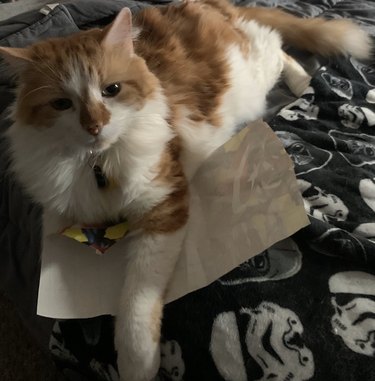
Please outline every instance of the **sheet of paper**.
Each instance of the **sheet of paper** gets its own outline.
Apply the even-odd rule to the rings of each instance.
[[[243,262],[267,249],[277,242],[288,237],[309,223],[295,177],[292,162],[278,139],[268,125],[262,122],[256,122],[243,129],[228,142],[217,150],[200,168],[191,183],[191,195],[190,216],[187,233],[181,254],[167,292],[166,302],[170,302],[200,288],[205,287]],[[102,256],[96,255],[93,249],[64,236],[54,234],[43,238],[42,263],[37,311],[39,315],[55,318],[86,318],[106,314],[116,314],[120,290],[122,285],[126,238],[117,242]]]

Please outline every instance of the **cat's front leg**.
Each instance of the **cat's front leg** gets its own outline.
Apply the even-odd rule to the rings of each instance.
[[[181,228],[176,232],[164,234],[153,234],[141,232],[131,238],[127,247],[128,262],[127,261],[119,311],[116,321],[115,341],[118,357],[118,365],[121,381],[151,381],[158,371],[160,362],[160,329],[165,292],[181,249],[185,228]]]

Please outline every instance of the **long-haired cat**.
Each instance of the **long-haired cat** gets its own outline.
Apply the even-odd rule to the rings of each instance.
[[[370,40],[366,33],[348,20],[326,21],[322,19],[303,20],[274,9],[236,8],[224,0],[205,0],[142,10],[133,20],[129,9],[123,9],[111,25],[102,30],[94,29],[66,37],[42,41],[26,48],[0,48],[0,52],[18,78],[16,100],[11,112],[13,123],[8,132],[14,173],[31,197],[44,206],[44,234],[56,233],[63,227],[75,224],[87,225],[115,223],[126,218],[132,228],[127,243],[123,290],[117,314],[115,337],[121,381],[150,381],[157,372],[159,364],[159,343],[164,294],[180,250],[189,213],[188,182],[201,162],[230,137],[240,123],[261,118],[266,106],[266,96],[282,74],[292,91],[298,96],[307,86],[310,78],[298,63],[282,51],[282,40],[290,45],[323,55],[350,54],[358,58],[367,58],[370,53]],[[95,175],[93,165],[100,172]]]

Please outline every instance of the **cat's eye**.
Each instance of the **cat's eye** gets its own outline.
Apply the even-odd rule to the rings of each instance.
[[[115,83],[108,85],[102,92],[102,96],[105,97],[113,97],[117,95],[120,92],[121,88],[121,84],[119,83]]]
[[[50,102],[50,105],[56,110],[62,111],[65,110],[69,109],[73,106],[73,102],[68,98],[59,98]]]

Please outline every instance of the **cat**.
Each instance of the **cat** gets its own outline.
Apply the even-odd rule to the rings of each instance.
[[[79,224],[83,226],[118,222],[126,218],[131,228],[126,240],[124,283],[116,319],[115,338],[120,376],[122,381],[150,381],[158,372],[160,357],[159,342],[164,295],[181,247],[189,214],[189,182],[199,166],[212,152],[230,138],[241,123],[259,119],[265,111],[267,95],[282,75],[293,93],[298,97],[308,85],[311,78],[300,65],[282,50],[282,40],[289,45],[323,55],[349,54],[359,59],[370,57],[371,44],[368,35],[348,20],[300,19],[276,9],[235,7],[225,0],[188,1],[157,8],[146,8],[133,17],[129,9],[122,9],[112,23],[103,29],[85,30],[71,36],[40,41],[26,48],[0,47],[0,53],[17,79],[16,99],[10,113],[13,123],[8,131],[13,172],[32,199],[43,206],[43,235],[54,234],[64,227]]]

